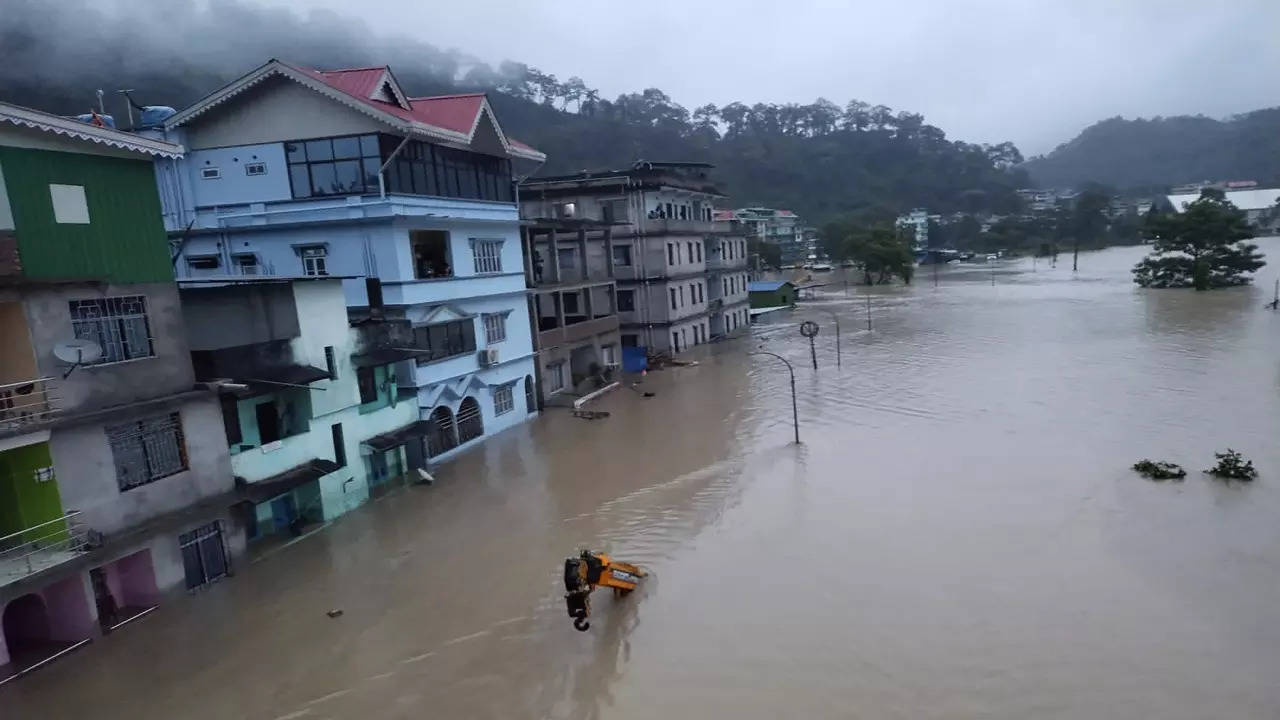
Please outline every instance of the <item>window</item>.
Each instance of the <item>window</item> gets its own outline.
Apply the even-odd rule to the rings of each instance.
[[[334,452],[334,459],[339,467],[345,467],[347,464],[346,452],[343,429],[341,423],[336,423],[331,426],[331,434]]]
[[[698,283],[697,287],[698,293],[698,298],[697,302],[701,303],[705,302],[704,286],[702,283]]]
[[[61,224],[89,224],[90,220],[84,188],[80,185],[50,184],[49,189],[55,222]]]
[[[555,217],[561,219],[571,219],[576,217],[576,203],[570,202],[566,202],[564,203],[559,203],[555,205]]]
[[[571,248],[558,249],[558,259],[561,269],[574,269],[576,265],[577,252]]]
[[[415,279],[430,279],[453,276],[449,258],[448,244],[449,234],[444,231],[416,231],[410,231],[410,243],[413,256]]]
[[[309,276],[323,276],[328,275],[327,270],[327,249],[323,246],[301,247],[300,252],[303,268],[303,274]]]
[[[179,544],[183,562],[187,589],[191,590],[209,583],[227,575],[228,569],[220,522],[216,521],[179,536]]]
[[[536,397],[534,390],[534,382],[532,376],[525,376],[524,385],[526,401],[526,413],[534,413],[537,409]]]
[[[694,244],[691,242],[686,243],[687,247],[687,262],[694,262]]]
[[[617,309],[620,312],[627,312],[635,310],[634,304],[635,290],[618,290],[616,295]]]
[[[359,391],[360,403],[365,404],[377,402],[378,398],[378,392],[375,368],[370,367],[356,369],[357,384]]]
[[[154,354],[149,331],[149,324],[144,296],[136,295],[84,300],[69,301],[69,307],[75,338],[92,340],[102,348],[102,356],[95,365],[149,357]]]
[[[683,307],[685,304],[685,287],[682,285],[678,287],[678,292],[680,304]]]
[[[331,379],[337,379],[337,368],[335,352],[333,346],[324,346],[324,353],[327,371],[329,374]]]
[[[550,388],[551,392],[558,392],[563,390],[565,386],[564,369],[564,362],[558,362],[548,366],[548,371],[550,383]]]
[[[484,273],[496,273],[502,271],[501,252],[503,240],[489,240],[472,238],[471,242],[474,264],[474,269],[477,274]]]
[[[670,295],[671,301],[671,310],[678,310],[677,301],[677,293],[676,288],[669,288]]]
[[[623,245],[621,246],[614,246],[612,251],[613,255],[613,264],[616,266],[632,266],[632,247],[629,245]]]
[[[496,388],[494,392],[494,415],[502,415],[514,409],[513,386],[509,384]]]
[[[245,163],[245,174],[248,176],[257,176],[266,175],[267,171],[265,163],[259,162]]]
[[[465,443],[480,437],[484,434],[482,413],[477,400],[473,397],[465,397],[459,407],[457,417],[457,430],[459,443]]]
[[[563,310],[566,315],[573,314],[579,314],[581,311],[578,293],[563,293],[562,298]]]
[[[414,346],[423,353],[416,361],[420,364],[476,351],[474,332],[474,322],[470,319],[466,319],[430,325],[414,327]]]
[[[703,259],[703,248],[700,242],[696,246],[697,261],[702,263]]]
[[[680,352],[679,333],[673,330],[672,334],[672,338],[673,352]]]
[[[618,363],[617,358],[617,350],[616,346],[609,344],[601,347],[601,363],[606,367],[616,367]]]
[[[221,395],[220,402],[225,432],[229,448],[242,443],[242,429],[239,416],[239,411],[237,398],[231,395]]]
[[[216,167],[206,167],[201,169],[201,179],[219,179],[221,176],[220,169]]]
[[[675,265],[676,261],[674,251],[674,247],[672,243],[667,243],[668,265]]]
[[[188,256],[187,261],[188,267],[192,269],[206,270],[215,269],[220,266],[220,258],[216,255],[201,255],[197,256]]]
[[[730,295],[729,284],[729,279],[727,278],[722,279],[723,295]]]
[[[291,185],[294,198],[378,192],[377,172],[383,161],[377,136],[369,135],[318,139],[285,143]],[[249,171],[250,164],[246,164],[246,174],[256,174]]]
[[[612,200],[604,200],[600,202],[601,212],[601,218],[605,223],[620,222],[626,222],[628,218],[627,203],[626,199],[614,199]]]
[[[514,201],[511,167],[508,159],[472,153],[467,151],[441,147],[414,140],[404,145],[386,171],[387,191],[395,193],[468,198],[510,203]],[[382,161],[389,157],[400,145],[402,138],[387,135],[377,136],[361,136],[362,155],[368,151],[363,144],[368,141],[374,154]],[[369,157],[364,157],[364,167],[373,192],[377,190],[377,165],[370,167]]]
[[[622,347],[638,347],[638,336],[634,334],[623,334],[621,337],[621,343]]]
[[[674,218],[673,207],[672,203],[665,203],[665,218]]]
[[[256,254],[250,253],[236,254],[232,256],[233,266],[238,270],[241,275],[259,275],[259,266]]]
[[[172,413],[167,415],[106,427],[105,431],[111,450],[115,466],[118,488],[123,492],[188,469],[188,462],[179,413]]]
[[[51,482],[54,478],[54,468],[50,466],[38,467],[33,470],[33,480],[37,483]]]
[[[501,342],[506,340],[506,313],[482,314],[483,325],[485,330],[486,340],[487,345]]]

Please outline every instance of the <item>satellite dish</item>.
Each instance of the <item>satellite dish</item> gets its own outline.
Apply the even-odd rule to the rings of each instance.
[[[63,376],[64,380],[77,367],[84,364],[90,364],[96,362],[102,358],[102,347],[92,340],[78,338],[73,340],[57,343],[53,349],[53,353],[58,360],[72,365]]]

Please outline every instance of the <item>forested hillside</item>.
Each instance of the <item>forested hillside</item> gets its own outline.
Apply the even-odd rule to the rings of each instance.
[[[182,107],[272,57],[321,68],[389,64],[411,95],[480,89],[490,93],[502,124],[511,134],[546,152],[549,159],[541,174],[624,166],[637,159],[710,161],[719,167],[718,176],[736,206],[758,204],[792,208],[813,223],[864,209],[891,214],[922,205],[937,213],[958,210],[1009,212],[1018,206],[1012,190],[1027,183],[1013,144],[979,145],[950,140],[920,115],[856,100],[840,105],[821,98],[810,104],[735,103],[686,109],[655,88],[607,99],[577,76],[563,81],[517,62],[505,62],[495,69],[455,51],[443,51],[414,39],[376,38],[357,21],[318,12],[301,21],[287,10],[262,9],[231,0],[214,0],[208,9],[152,17],[141,9],[105,14],[87,0],[46,3],[35,0],[12,0],[0,20],[0,45],[6,52],[0,71],[0,99],[59,113],[86,112],[95,102],[95,89],[107,90],[108,109],[123,117],[124,100],[113,91],[130,87],[139,103]]]
[[[1095,182],[1118,188],[1162,186],[1206,180],[1233,179],[1255,180],[1267,185],[1280,183],[1280,108],[1269,108],[1221,120],[1198,116],[1186,116],[1131,120],[1112,118],[1092,125],[1075,138],[1045,156],[1032,159],[1024,166],[1035,183],[1042,187],[1076,187],[1088,182]]]

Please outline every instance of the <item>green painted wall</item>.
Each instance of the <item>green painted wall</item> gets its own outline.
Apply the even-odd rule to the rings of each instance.
[[[41,278],[68,277],[104,277],[118,283],[173,281],[173,273],[152,164],[148,161],[24,148],[0,147],[0,162],[13,215],[24,276]],[[89,224],[65,224],[55,223],[49,184],[83,185],[90,218]]]
[[[764,308],[793,305],[796,301],[796,289],[789,285],[784,285],[775,291],[757,291],[749,292],[749,307],[754,308]]]
[[[7,535],[59,517],[64,514],[57,485],[56,478],[43,482],[37,482],[35,474],[36,469],[52,467],[53,463],[47,443],[38,443],[0,453],[0,536]],[[24,535],[24,540],[31,540],[63,530],[65,526],[51,526]]]

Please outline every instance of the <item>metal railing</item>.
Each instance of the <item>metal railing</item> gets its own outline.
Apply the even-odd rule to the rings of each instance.
[[[73,511],[65,515],[4,536],[0,536],[0,583],[23,577],[67,561],[75,554],[86,550],[90,533],[83,525],[74,520],[81,512]]]
[[[56,404],[55,388],[52,378],[40,378],[12,383],[0,384],[0,430],[16,430],[50,421],[59,410]]]

